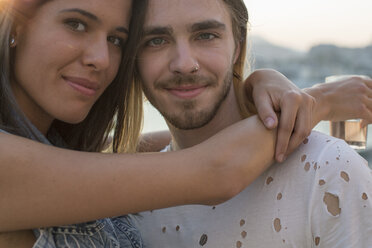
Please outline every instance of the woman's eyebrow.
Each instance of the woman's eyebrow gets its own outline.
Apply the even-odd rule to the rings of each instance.
[[[75,12],[80,14],[96,22],[101,23],[102,21],[95,15],[87,11],[77,8],[74,8],[70,9],[65,9],[59,12],[62,13],[71,12]],[[116,31],[121,32],[127,34],[129,34],[129,32],[127,28],[123,27],[118,27],[117,26]]]
[[[71,8],[73,9],[69,9],[61,10],[60,13],[71,12],[76,12],[92,20],[97,22],[101,22],[101,20],[95,15],[91,13],[81,9],[77,8]]]
[[[129,30],[127,28],[123,27],[119,27],[115,29],[117,30],[116,31],[124,33],[128,35],[129,34]]]

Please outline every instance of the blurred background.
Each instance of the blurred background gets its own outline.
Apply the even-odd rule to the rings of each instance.
[[[355,74],[372,75],[372,0],[357,0],[352,2],[348,0],[312,0],[308,1],[300,0],[283,0],[279,1],[271,0],[245,0],[250,16],[251,31],[249,37],[251,41],[251,49],[253,68],[267,67],[276,69],[284,74],[301,88],[322,82],[326,76],[337,74]]]
[[[310,87],[315,84],[324,82],[325,77],[332,75],[345,74],[358,74],[372,77],[372,0],[306,0],[245,0],[249,13],[250,30],[248,37],[250,44],[250,58],[252,69],[265,68],[272,68],[281,72],[301,88]],[[147,102],[145,106],[145,119],[143,132],[147,132],[167,129],[165,122],[157,111]],[[367,144],[367,150],[360,153],[372,163],[372,139],[372,129],[370,126]],[[315,129],[329,134],[329,123],[322,122]]]

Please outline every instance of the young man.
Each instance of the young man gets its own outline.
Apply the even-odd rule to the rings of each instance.
[[[190,205],[170,208],[141,213],[137,219],[137,223],[147,247],[319,247],[372,247],[372,174],[365,161],[342,141],[314,131],[295,152],[287,158],[286,163],[273,165],[248,187],[235,197],[223,204],[211,207]],[[251,111],[245,107],[239,94],[240,82],[238,75],[243,72],[246,28],[248,16],[242,0],[150,0],[145,25],[144,39],[138,58],[138,70],[146,97],[160,111],[167,121],[172,135],[172,140],[167,150],[185,149],[201,142],[217,132],[249,115]],[[314,123],[324,118],[323,113],[315,116]],[[263,147],[262,152],[268,149]]]

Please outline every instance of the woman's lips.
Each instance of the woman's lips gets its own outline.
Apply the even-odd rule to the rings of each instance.
[[[195,97],[202,93],[205,90],[206,86],[180,86],[182,87],[170,88],[166,89],[173,95],[180,98],[185,99],[190,99]]]
[[[69,85],[74,89],[84,95],[89,96],[94,96],[99,88],[97,83],[84,78],[72,77],[66,77],[64,76],[63,78],[67,83]]]

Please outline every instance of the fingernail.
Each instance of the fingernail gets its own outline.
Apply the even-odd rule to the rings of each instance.
[[[275,121],[272,117],[269,117],[265,119],[265,124],[266,126],[272,128],[270,127],[274,127]]]
[[[282,162],[286,159],[285,158],[284,154],[280,154],[278,157],[278,161],[281,162]]]

